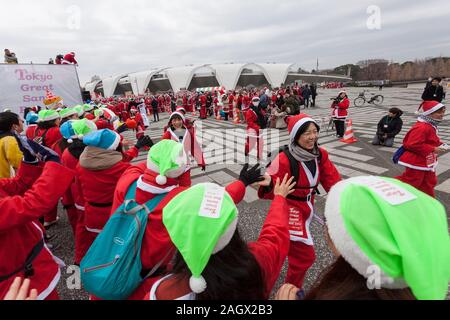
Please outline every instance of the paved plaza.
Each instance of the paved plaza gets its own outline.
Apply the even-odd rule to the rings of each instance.
[[[393,164],[391,158],[396,149],[400,146],[405,135],[417,120],[417,115],[414,114],[421,102],[422,87],[408,89],[400,88],[369,89],[371,93],[384,95],[385,99],[382,107],[370,105],[355,108],[353,101],[363,89],[351,88],[347,90],[352,103],[349,114],[353,122],[353,129],[358,142],[350,145],[339,142],[332,130],[327,130],[331,103],[330,99],[337,96],[338,90],[319,90],[316,108],[301,110],[321,122],[322,128],[319,143],[330,153],[330,157],[344,178],[366,175],[377,175],[394,177],[403,173],[403,168]],[[207,167],[206,173],[197,168],[192,170],[193,183],[212,182],[225,185],[237,179],[245,159],[243,155],[246,125],[236,125],[231,122],[218,121],[211,118],[203,121],[197,120],[195,125],[200,128]],[[257,239],[271,202],[258,200],[256,188],[248,188],[243,202],[238,206],[240,217],[239,225],[241,233],[246,240],[253,241]],[[379,121],[391,107],[398,107],[406,113],[402,117],[404,124],[403,130],[397,137],[393,148],[371,145]],[[323,269],[327,267],[333,260],[324,237],[324,229],[317,218],[312,225],[312,232],[315,237],[317,261],[308,273],[304,289],[308,289]],[[71,230],[64,214],[61,213],[61,222],[49,230],[50,234],[59,234],[54,242],[59,246],[53,251],[68,265],[72,264],[73,242]],[[450,151],[439,157],[437,197],[448,209],[450,207]],[[289,143],[289,136],[287,130],[271,130],[267,134],[265,154]],[[87,299],[86,293],[81,289],[68,289],[66,278],[71,275],[66,268],[62,269],[62,279],[58,288],[62,299]],[[152,123],[147,132],[155,142],[159,141],[163,133],[163,128],[167,123],[168,115],[163,115],[160,123]],[[450,143],[450,113],[447,114],[439,130],[439,134],[443,142]],[[326,196],[324,189],[316,199],[316,215],[322,217]],[[133,132],[126,132],[123,137],[133,143],[136,139]],[[146,161],[146,154],[142,153],[133,163]],[[278,284],[282,283],[286,271],[285,267]],[[254,156],[249,160],[255,162]],[[269,160],[264,159],[263,164]]]

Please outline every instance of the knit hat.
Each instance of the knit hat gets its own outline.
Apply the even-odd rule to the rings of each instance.
[[[107,150],[116,150],[121,142],[121,136],[114,131],[108,129],[104,129],[89,133],[88,135],[83,138],[83,142],[85,145],[99,148]]]
[[[167,184],[167,178],[176,178],[182,175],[186,171],[187,165],[187,156],[184,150],[184,146],[183,145],[172,140],[162,140],[162,141],[153,146],[148,154],[147,167],[150,170],[159,174],[156,178],[155,182],[159,185],[162,186]]]
[[[84,136],[94,131],[98,131],[95,123],[86,119],[81,120],[71,120],[66,122],[60,127],[60,131],[64,139],[66,139],[68,143],[73,143],[73,139],[83,139]]]
[[[54,110],[41,110],[39,113],[39,122],[44,122],[60,119],[60,116],[58,112]]]
[[[31,124],[36,124],[39,120],[39,115],[34,112],[29,112],[27,115],[25,120],[28,127]]]
[[[72,108],[78,112],[78,116],[81,117],[83,116],[85,112],[83,106],[79,105],[75,106],[74,108]]]
[[[419,108],[416,113],[417,114],[419,115],[420,114],[424,116],[427,116],[441,109],[441,108],[445,108],[445,104],[444,106],[442,103],[435,101],[424,101],[419,107]],[[423,113],[420,113],[421,108],[423,111]]]
[[[329,235],[341,255],[358,273],[367,278],[373,277],[373,267],[378,267],[381,271],[379,280],[380,287],[391,289],[410,287],[417,299],[445,299],[447,293],[450,276],[450,242],[446,212],[443,206],[439,202],[411,186],[395,179],[381,177],[365,176],[348,179],[339,183],[332,188],[328,195],[325,210]]]
[[[43,102],[48,107],[52,106],[57,104],[57,103],[62,101],[62,98],[58,96],[55,96],[50,90],[46,90],[46,97]]]
[[[94,110],[94,106],[90,104],[85,104],[84,103],[83,108],[85,112],[89,112],[93,110]]]
[[[238,219],[238,210],[231,197],[224,188],[215,184],[207,183],[196,185],[178,195],[167,204],[163,210],[163,222],[170,236],[172,241],[182,256],[192,274],[189,282],[191,290],[195,293],[200,294],[206,290],[207,284],[202,274],[210,259],[211,255],[218,253],[228,245],[232,238],[236,230]]]
[[[304,125],[310,122],[314,123],[318,125],[316,121],[308,115],[306,114],[302,114],[292,117],[290,117],[288,121],[288,130],[290,135],[290,139],[291,143],[296,141],[297,134]]]
[[[64,119],[70,117],[74,115],[78,115],[78,111],[73,108],[68,108],[64,109],[59,112],[61,119]]]

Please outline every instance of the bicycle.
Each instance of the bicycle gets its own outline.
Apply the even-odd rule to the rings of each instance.
[[[369,91],[365,90],[364,91],[360,93],[358,97],[355,99],[354,103],[356,107],[360,107],[364,106],[365,103],[372,104],[376,106],[381,106],[384,101],[384,96],[380,95],[376,95],[372,93],[371,94],[373,97],[370,98],[370,101],[366,96],[366,92],[368,92]]]

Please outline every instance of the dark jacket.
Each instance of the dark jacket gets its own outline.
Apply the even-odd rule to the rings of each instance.
[[[444,95],[443,87],[439,85],[437,86],[427,85],[422,96],[422,100],[427,101],[435,101],[442,102]]]
[[[378,124],[377,134],[378,136],[382,136],[387,133],[387,138],[393,138],[398,134],[400,133],[402,129],[403,123],[402,119],[398,116],[394,118],[390,118],[389,116],[386,116],[382,118]]]

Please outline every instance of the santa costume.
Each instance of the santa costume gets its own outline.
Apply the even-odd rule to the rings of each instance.
[[[397,163],[407,168],[401,176],[396,177],[400,180],[411,185],[429,195],[435,197],[434,189],[437,184],[436,168],[438,163],[435,149],[443,144],[438,135],[438,129],[439,121],[430,118],[429,115],[445,107],[443,104],[436,101],[424,101],[421,106],[423,112],[420,116],[417,122],[406,135],[403,142],[403,147],[405,151]]]
[[[260,119],[262,116],[258,108],[260,101],[259,97],[255,97],[251,100],[253,105],[245,112],[245,117],[247,125],[247,137],[245,147],[245,156],[248,156],[256,145],[257,158],[258,160],[262,159],[264,146],[264,141],[262,136],[261,123]]]
[[[289,155],[298,163],[298,174],[299,180],[296,185],[295,192],[287,197],[287,211],[285,214],[289,215],[289,230],[291,242],[288,257],[288,270],[286,282],[302,288],[305,275],[314,262],[316,257],[313,245],[314,245],[312,236],[310,232],[310,227],[314,214],[314,205],[319,183],[328,192],[332,186],[341,180],[340,175],[334,165],[330,160],[327,151],[318,147],[317,141],[312,153],[300,147],[297,142],[300,136],[301,130],[312,123],[317,125],[316,121],[304,114],[294,117],[290,118],[288,128],[290,138],[289,153],[281,152],[268,168],[266,174],[270,175],[271,179],[271,184],[267,187],[261,187],[258,194],[261,199],[274,199],[273,187],[278,177],[282,180],[287,173],[290,177],[295,175],[291,171]]]
[[[186,124],[186,119],[184,115],[180,112],[175,112],[170,116],[167,130],[164,134],[162,138],[164,140],[172,140],[177,142],[183,144],[186,153],[190,158],[189,164],[194,160],[197,162],[198,166],[202,167],[203,171],[206,167],[206,164],[204,158],[203,152],[201,146],[197,140],[195,130],[193,126],[189,128]],[[172,120],[176,117],[182,118],[183,124],[182,129],[176,130],[172,124]]]

